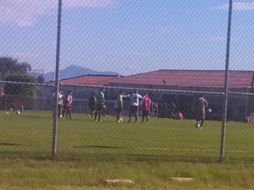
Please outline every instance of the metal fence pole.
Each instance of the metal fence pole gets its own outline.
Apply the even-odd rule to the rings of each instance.
[[[7,104],[8,100],[8,95],[5,95],[5,110],[6,112],[8,108]]]
[[[62,0],[59,0],[58,3],[58,11],[57,30],[57,35],[56,54],[56,60],[55,79],[55,91],[54,104],[55,104],[53,112],[53,120],[52,139],[52,156],[56,156],[57,148],[57,137],[58,119],[58,102],[59,84],[59,72],[60,54],[60,50],[61,32],[61,18],[62,4]]]
[[[227,38],[226,54],[225,69],[224,89],[224,101],[223,114],[223,118],[221,130],[221,137],[220,152],[220,156],[219,161],[222,162],[224,161],[225,149],[225,139],[226,127],[227,117],[228,99],[228,89],[229,71],[229,66],[230,48],[231,30],[232,12],[233,0],[229,0],[229,4],[228,19]]]

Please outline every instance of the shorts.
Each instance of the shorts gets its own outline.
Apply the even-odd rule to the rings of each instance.
[[[196,112],[196,120],[204,120],[206,117],[205,111],[204,110],[200,110]]]
[[[130,106],[129,111],[129,112],[133,114],[137,114],[138,112],[138,106],[132,106],[134,105]]]
[[[94,105],[89,105],[90,110],[94,111],[95,109],[96,111],[96,106]]]
[[[103,111],[104,110],[105,111],[106,110],[106,106],[103,104],[97,104],[96,109],[98,111]]]
[[[142,110],[142,116],[145,117],[149,115],[149,112],[145,110]]]

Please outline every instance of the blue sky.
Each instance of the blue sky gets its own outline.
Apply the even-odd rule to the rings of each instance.
[[[179,0],[175,1],[165,0],[63,0],[61,65],[62,69],[73,64],[101,71],[110,70],[125,75],[161,69],[224,69],[225,65],[228,0],[215,0],[211,1],[197,0]],[[10,56],[21,61],[25,61],[31,64],[34,70],[40,70],[51,71],[55,69],[57,0],[1,0],[0,9],[0,56]],[[248,0],[234,1],[234,6],[232,26],[232,41],[231,46],[230,69],[245,70],[253,70],[254,60],[254,38],[253,34],[254,28],[253,22],[254,18],[254,1]]]

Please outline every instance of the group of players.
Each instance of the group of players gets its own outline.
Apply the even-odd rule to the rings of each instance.
[[[142,118],[142,122],[149,123],[149,117],[151,109],[151,105],[152,103],[151,99],[147,93],[144,96],[140,95],[136,89],[131,93],[126,95],[123,90],[120,90],[118,94],[116,99],[114,108],[116,117],[116,122],[123,122],[124,98],[128,98],[129,102],[129,107],[128,122],[131,122],[132,116],[134,116],[134,122],[137,122],[138,116],[139,108],[141,108]],[[91,95],[88,102],[88,105],[90,109],[90,117],[95,121],[101,121],[101,117],[105,112],[106,108],[106,104],[104,92],[105,90],[104,88],[100,88],[96,93],[94,91]],[[73,99],[71,90],[64,95],[60,90],[58,96],[58,118],[62,119],[66,118],[67,119],[72,119],[71,110]],[[206,117],[206,111],[211,112],[211,108],[208,108],[208,104],[207,100],[202,96],[204,95],[199,95],[196,106],[196,128],[202,128],[204,124],[204,121]],[[180,118],[184,118],[182,114]]]
[[[123,122],[123,114],[124,98],[128,98],[129,100],[129,113],[128,118],[129,116],[128,122],[131,122],[132,116],[133,114],[134,116],[135,122],[137,122],[138,116],[139,108],[141,108],[142,118],[142,122],[146,121],[148,124],[149,120],[149,117],[151,109],[151,105],[152,103],[151,99],[147,93],[143,96],[140,95],[136,89],[132,93],[128,94],[124,94],[124,90],[120,90],[119,94],[117,96],[115,106],[116,122],[120,122],[119,123]],[[101,89],[96,93],[98,94],[93,93],[89,99],[90,117],[94,119],[96,121],[101,121],[101,115],[105,110],[106,109],[105,102],[104,91],[105,90]],[[204,122],[206,118],[206,113],[212,111],[208,106],[208,102],[201,93],[199,95],[196,102],[196,122],[195,126],[198,128],[202,128],[204,124]],[[177,119],[181,120],[183,119],[183,115],[181,112],[177,113]]]
[[[58,94],[58,118],[61,119],[72,119],[72,114],[71,110],[73,101],[72,91],[70,90],[66,93],[68,94],[62,94],[64,93],[60,90]]]
[[[137,122],[140,103],[141,103],[142,118],[142,122],[146,121],[148,124],[149,120],[149,115],[151,108],[151,104],[152,102],[147,93],[143,96],[140,95],[137,90],[134,90],[133,93],[127,94],[125,94],[123,90],[120,90],[118,95],[116,99],[114,108],[116,117],[116,122],[120,122],[119,123],[123,122],[123,120],[124,98],[128,98],[130,103],[129,110],[129,118],[128,122],[131,122],[132,116],[134,115],[135,122]],[[106,107],[105,102],[104,89],[102,88],[96,93],[92,93],[92,94],[89,99],[89,103],[88,103],[90,110],[90,117],[94,119],[96,121],[101,121],[101,114],[105,111]]]

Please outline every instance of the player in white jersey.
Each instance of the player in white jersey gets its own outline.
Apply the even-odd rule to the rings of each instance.
[[[137,121],[139,106],[140,99],[144,98],[139,94],[138,94],[137,90],[134,90],[134,93],[129,95],[130,101],[129,114],[129,118],[128,122],[131,122],[132,113],[135,117],[135,122],[137,122]]]

